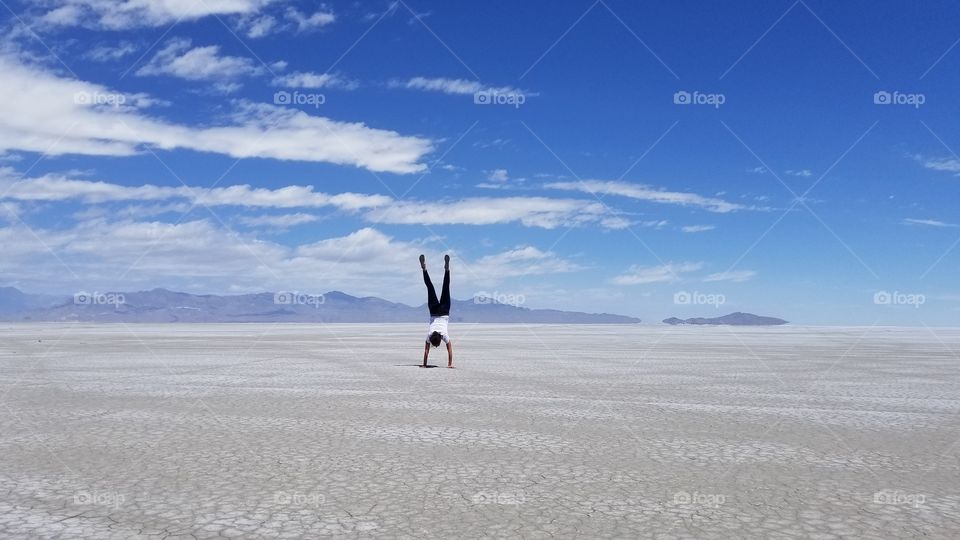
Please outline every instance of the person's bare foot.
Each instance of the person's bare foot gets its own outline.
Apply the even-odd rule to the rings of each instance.
[[[444,264],[445,270],[449,270],[449,265],[450,259],[449,255],[445,255],[444,258]]]
[[[422,269],[426,271],[425,255],[421,254],[419,257],[419,261]]]
[[[450,369],[455,369],[455,366],[451,365],[446,366]]]

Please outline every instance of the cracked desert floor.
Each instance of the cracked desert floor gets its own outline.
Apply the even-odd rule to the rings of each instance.
[[[458,369],[446,370],[444,350],[432,352],[433,369],[418,369],[425,325],[126,325],[10,324],[0,325],[0,538],[315,538],[328,536],[402,538],[951,538],[960,537],[960,330],[868,328],[703,328],[638,326],[451,325]]]

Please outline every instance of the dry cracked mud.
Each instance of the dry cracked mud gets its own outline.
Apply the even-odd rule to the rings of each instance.
[[[849,328],[685,328],[646,326],[460,325],[454,328],[458,369],[446,370],[444,355],[433,354],[437,369],[418,369],[423,325],[138,325],[4,324],[0,346],[0,537],[5,538],[468,538],[957,538],[960,530],[960,330]]]

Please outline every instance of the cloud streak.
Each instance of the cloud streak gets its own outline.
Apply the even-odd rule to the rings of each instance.
[[[463,79],[414,77],[404,81],[391,81],[390,86],[400,88],[430,92],[437,92],[452,95],[471,95],[481,92],[489,92],[499,94],[532,96],[533,94],[508,86],[499,87],[486,85],[478,81]]]
[[[375,172],[414,173],[427,169],[420,159],[435,149],[432,141],[421,137],[405,136],[393,131],[368,127],[364,124],[336,121],[290,108],[235,100],[231,124],[196,127],[164,121],[145,114],[143,108],[149,99],[114,92],[103,86],[60,76],[22,63],[8,56],[0,56],[0,70],[5,79],[0,88],[0,151],[16,150],[59,155],[130,156],[150,149],[167,151],[181,149],[221,154],[236,158],[268,158],[280,160],[331,163],[365,168]]]
[[[671,282],[680,279],[680,275],[700,270],[704,265],[699,262],[684,262],[682,263],[669,263],[657,266],[642,266],[634,265],[629,268],[628,271],[612,279],[612,283],[619,285],[636,285]]]
[[[649,186],[616,181],[585,180],[574,182],[557,182],[545,184],[545,188],[572,191],[578,191],[598,195],[612,195],[662,204],[690,206],[717,213],[726,213],[748,209],[745,206],[716,198],[705,197],[694,193],[676,192],[658,189]]]
[[[925,226],[941,228],[951,228],[958,227],[958,225],[933,219],[925,219],[905,218],[900,222],[905,225],[920,226]]]
[[[183,186],[161,186],[150,184],[130,186],[100,181],[75,179],[55,174],[25,179],[9,167],[2,167],[0,173],[0,199],[12,202],[53,202],[78,201],[88,204],[183,202],[214,208],[224,206],[249,209],[268,209],[329,208],[358,214],[362,219],[375,224],[414,225],[468,225],[479,226],[518,223],[524,226],[547,229],[593,225],[609,229],[623,229],[631,224],[614,210],[595,201],[565,198],[531,197],[479,197],[439,201],[397,200],[387,195],[346,192],[336,193],[319,192],[311,185],[290,185],[273,189],[239,185],[210,188]],[[656,221],[647,226],[661,226],[667,222]]]
[[[51,6],[38,17],[39,22],[49,26],[83,26],[111,30],[124,30],[136,28],[164,26],[179,21],[194,21],[208,16],[225,15],[240,15],[256,13],[274,0],[113,0],[53,0],[44,4]]]

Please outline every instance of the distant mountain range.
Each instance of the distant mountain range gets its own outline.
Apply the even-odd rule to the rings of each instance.
[[[415,307],[374,297],[355,297],[335,290],[319,296],[293,293],[265,293],[238,295],[196,295],[161,289],[140,292],[79,294],[72,297],[28,294],[12,287],[0,288],[0,321],[61,321],[150,323],[173,322],[317,322],[340,323],[391,322],[422,322],[429,317],[426,305]],[[492,298],[479,297],[471,300],[453,300],[451,322],[507,323],[622,324],[637,324],[641,319],[613,314],[595,314],[545,309],[531,309],[498,302]]]
[[[714,318],[695,318],[681,319],[674,317],[663,320],[664,323],[671,325],[720,325],[743,326],[770,326],[787,324],[789,322],[782,319],[771,317],[760,316],[748,313],[738,312]]]

